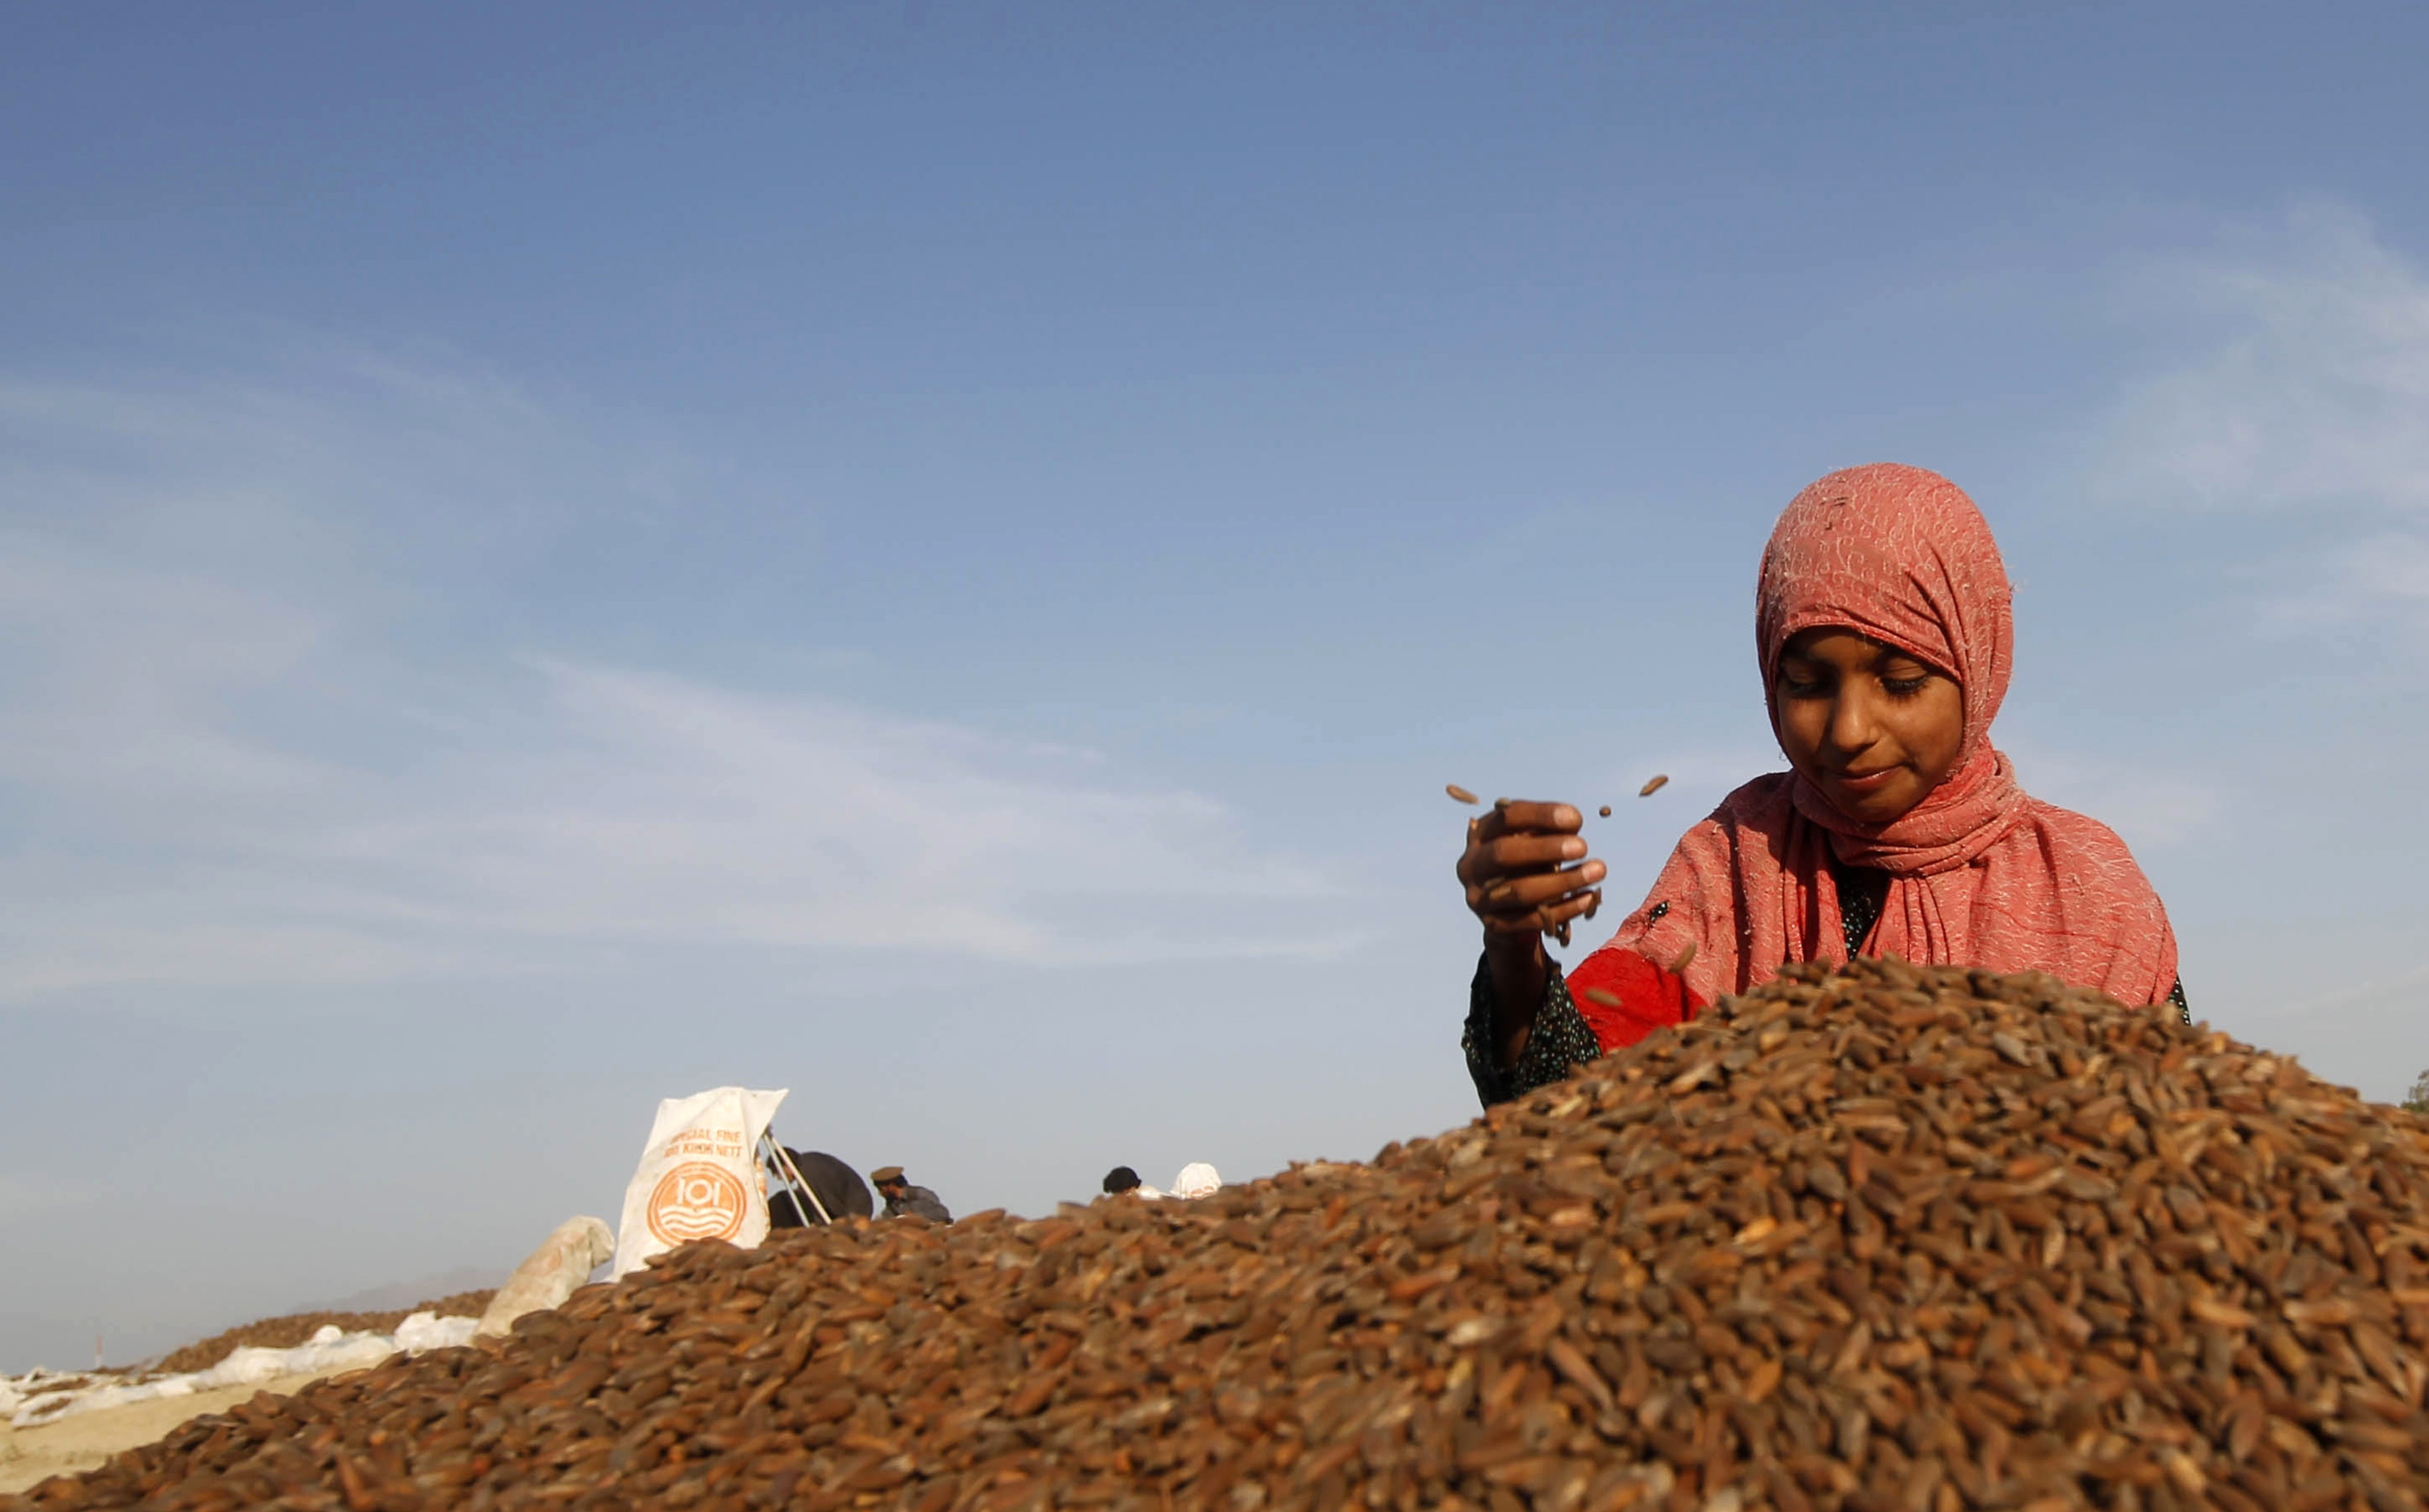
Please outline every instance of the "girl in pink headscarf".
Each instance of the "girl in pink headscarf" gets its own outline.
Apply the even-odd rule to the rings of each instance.
[[[1458,871],[1486,934],[1465,1036],[1471,1071],[1487,1104],[1508,1097],[1775,976],[1785,963],[1894,954],[1914,962],[2041,971],[2134,1004],[2184,1006],[2174,938],[2160,902],[2120,838],[2098,822],[2026,796],[1988,733],[2009,683],[2013,645],[2009,583],[1987,524],[1970,499],[1946,479],[1919,468],[1883,464],[1833,472],[1804,490],[1780,517],[1763,558],[1757,592],[1757,642],[1773,727],[1793,770],[1746,782],[1682,838],[1644,903],[1565,978],[1542,941],[1596,910],[1606,868],[1586,855],[1579,811],[1567,804],[1508,801],[1474,823]]]

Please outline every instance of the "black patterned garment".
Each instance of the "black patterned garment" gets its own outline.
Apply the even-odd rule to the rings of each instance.
[[[1574,1005],[1558,961],[1550,962],[1545,998],[1518,1059],[1508,1068],[1497,1066],[1493,1048],[1496,1037],[1497,1001],[1487,960],[1481,956],[1471,987],[1471,1004],[1461,1040],[1467,1066],[1482,1104],[1488,1108],[1564,1077],[1571,1065],[1592,1061],[1602,1055],[1599,1043]]]
[[[1481,1103],[1488,1108],[1567,1076],[1571,1066],[1597,1060],[1602,1053],[1599,1042],[1576,1007],[1558,961],[1550,962],[1545,997],[1518,1060],[1507,1068],[1496,1065],[1492,1047],[1496,1043],[1497,1001],[1487,961],[1481,956],[1472,983],[1470,1007],[1462,1036],[1462,1049]],[[1876,869],[1841,865],[1833,862],[1832,870],[1839,896],[1847,958],[1857,958],[1877,921],[1888,893],[1889,875]],[[2189,1005],[2179,978],[2166,1001],[2176,1010],[2181,1023],[2190,1024]]]
[[[1847,959],[1852,960],[1860,955],[1863,942],[1869,937],[1885,906],[1890,881],[1889,874],[1881,869],[1842,864],[1832,858],[1830,867],[1838,896]]]

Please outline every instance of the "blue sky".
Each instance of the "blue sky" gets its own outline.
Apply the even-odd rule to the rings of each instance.
[[[2019,583],[2020,674],[1996,734],[2035,793],[2106,818],[2131,841],[2173,912],[2196,1013],[2382,1098],[2429,1063],[2418,754],[2429,731],[2429,199],[2417,159],[2425,20],[2406,8],[256,8],[17,14],[0,80],[0,1369],[147,1353],[260,1313],[460,1266],[507,1266],[570,1212],[613,1214],[657,1098],[730,1081],[794,1088],[779,1130],[866,1167],[900,1161],[958,1208],[1046,1209],[1125,1161],[1158,1182],[1196,1159],[1240,1177],[1451,1126],[1474,1110],[1454,1045],[1476,942],[1449,878],[1462,819],[1441,784],[1619,805],[1591,834],[1627,895],[1728,787],[1776,765],[1749,654],[1755,557],[1779,506],[1823,470],[1887,457],[1941,468],[1983,502]]]

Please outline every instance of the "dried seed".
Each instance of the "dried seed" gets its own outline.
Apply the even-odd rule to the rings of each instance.
[[[1598,811],[1599,816],[1607,818],[1611,816],[1613,811],[1610,805],[1602,805]]]
[[[2207,1297],[2198,1297],[2188,1304],[2188,1309],[2201,1321],[2222,1327],[2240,1330],[2250,1328],[2256,1321],[2253,1314],[2243,1309],[2223,1304]]]
[[[1640,790],[1640,797],[1648,797],[1665,785],[1669,780],[1666,774],[1657,774],[1646,781]]]
[[[1446,784],[1446,791],[1449,797],[1460,803],[1471,805],[1479,804],[1480,800],[1476,794],[1457,784]]]

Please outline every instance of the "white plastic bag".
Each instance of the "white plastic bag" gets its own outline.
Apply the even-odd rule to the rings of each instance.
[[[497,1292],[480,1319],[476,1332],[483,1337],[508,1334],[515,1320],[526,1313],[558,1307],[587,1280],[592,1271],[614,1253],[616,1240],[604,1222],[594,1217],[577,1216],[559,1225],[542,1245],[522,1261]]]
[[[626,1193],[616,1245],[613,1277],[620,1279],[658,1253],[697,1240],[720,1239],[748,1249],[764,1240],[770,1223],[756,1153],[757,1143],[788,1090],[762,1091],[727,1087],[661,1103],[642,1159]]]

